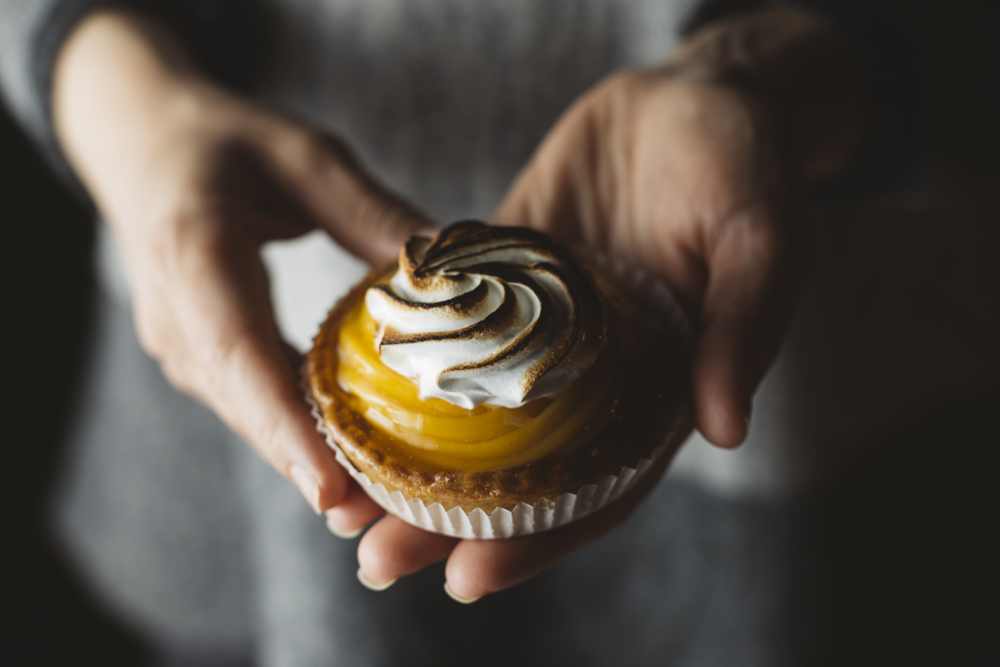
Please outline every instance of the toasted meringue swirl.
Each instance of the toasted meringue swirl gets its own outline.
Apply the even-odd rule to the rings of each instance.
[[[524,228],[494,227],[471,221],[456,223],[442,230],[435,240],[411,236],[400,253],[398,270],[389,281],[372,286],[366,293],[365,305],[377,325],[375,342],[384,365],[417,382],[422,400],[437,397],[469,410],[482,403],[515,409],[536,398],[555,395],[593,365],[604,338],[604,320],[599,296],[574,259],[543,234]]]

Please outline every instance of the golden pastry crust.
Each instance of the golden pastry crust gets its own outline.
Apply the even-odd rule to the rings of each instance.
[[[622,394],[613,407],[613,415],[607,426],[590,441],[566,455],[553,454],[536,461],[508,469],[485,472],[470,472],[438,469],[407,454],[404,448],[392,446],[393,437],[379,430],[351,408],[338,379],[339,332],[346,317],[363,299],[368,288],[397,269],[395,264],[371,273],[336,304],[322,325],[306,361],[310,391],[322,415],[326,429],[358,470],[363,472],[375,483],[383,483],[389,492],[400,490],[407,499],[416,498],[428,504],[440,502],[446,510],[459,506],[468,511],[478,507],[488,514],[498,508],[512,509],[519,503],[533,504],[543,498],[553,500],[564,493],[573,493],[605,476],[619,474],[624,467],[631,467],[664,442],[665,433],[674,434],[667,446],[677,447],[691,429],[690,412],[686,389],[687,370],[678,355],[669,353],[662,341],[653,341],[640,313],[606,280],[592,275],[608,314],[608,342],[600,354],[616,354],[618,372],[626,374]]]

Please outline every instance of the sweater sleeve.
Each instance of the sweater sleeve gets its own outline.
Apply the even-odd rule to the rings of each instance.
[[[785,0],[781,2],[762,0],[703,0],[696,5],[682,30],[687,34],[704,25],[732,14],[768,5],[794,6],[826,22],[839,32],[865,92],[866,120],[862,144],[852,164],[841,174],[814,187],[817,202],[839,204],[887,192],[921,189],[949,182],[971,182],[1000,172],[1000,137],[994,119],[1000,115],[998,59],[994,51],[989,4],[972,0],[953,0],[945,5],[938,0]]]
[[[202,68],[225,84],[238,88],[248,86],[267,51],[262,45],[267,43],[266,21],[261,3],[251,0],[4,0],[0,5],[0,95],[13,116],[36,144],[55,171],[82,195],[82,190],[61,152],[53,132],[50,102],[52,69],[63,41],[79,21],[89,13],[103,7],[123,7],[151,13],[166,21],[187,45]]]
[[[41,94],[41,80],[48,80],[55,49],[51,44],[53,37],[62,36],[77,19],[98,3],[94,0],[75,0],[71,2],[56,0],[6,0],[0,8],[0,91],[11,113],[34,140],[41,144],[49,143],[47,96]],[[47,42],[46,48],[40,48]]]

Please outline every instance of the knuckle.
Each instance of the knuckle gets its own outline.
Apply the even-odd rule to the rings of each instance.
[[[286,467],[287,456],[279,436],[280,423],[275,416],[260,415],[258,421],[253,424],[241,423],[237,429],[247,434],[247,440],[271,466],[280,471],[284,471]],[[238,414],[234,419],[243,421]]]
[[[186,373],[183,372],[181,366],[173,360],[165,360],[160,363],[160,367],[163,374],[166,379],[171,386],[178,391],[190,395],[194,395],[194,388],[189,379]]]
[[[145,353],[156,360],[160,360],[164,358],[170,348],[170,338],[169,327],[163,319],[161,315],[157,313],[157,308],[162,310],[163,306],[155,296],[138,292],[133,300],[133,323],[139,344]]]
[[[181,392],[191,395],[195,394],[194,387],[188,365],[185,361],[183,353],[178,349],[177,341],[171,335],[169,327],[165,327],[161,321],[139,310],[134,319],[135,328],[140,347],[153,359],[157,362],[165,378],[172,387]]]
[[[144,264],[143,270],[157,283],[162,283],[168,281],[170,276],[176,273],[177,264],[176,253],[176,236],[173,231],[174,225],[157,225],[150,233],[144,248],[144,255],[141,259]]]
[[[139,258],[140,270],[151,281],[153,288],[164,294],[171,294],[185,277],[185,268],[199,248],[209,247],[212,240],[221,236],[222,225],[217,224],[222,215],[212,203],[203,201],[190,201],[181,206],[168,218],[149,231]]]
[[[229,385],[234,366],[235,350],[238,343],[226,337],[220,336],[216,336],[196,346],[198,359],[197,363],[202,383],[208,391],[217,396],[224,396],[229,389]]]
[[[164,352],[166,345],[166,338],[161,328],[148,317],[144,317],[137,315],[135,319],[134,324],[139,344],[145,353],[154,359],[159,360],[164,356]]]

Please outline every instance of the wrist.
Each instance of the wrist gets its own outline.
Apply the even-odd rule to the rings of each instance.
[[[181,48],[163,28],[150,19],[129,12],[110,10],[95,12],[83,20],[67,38],[57,58],[53,74],[52,106],[55,134],[68,160],[105,216],[113,220],[115,211],[127,206],[128,198],[143,189],[138,186],[167,154],[176,148],[179,138],[204,116],[203,109],[212,94],[212,87],[200,77]]]
[[[705,27],[692,36],[667,63],[666,69],[676,76],[701,83],[729,88],[749,96],[769,113],[774,123],[784,132],[800,173],[807,179],[833,174],[850,162],[860,141],[863,105],[861,87],[837,34],[825,24],[801,12],[786,8],[770,8],[738,15]]]

